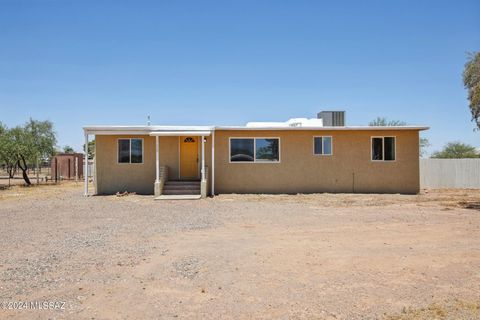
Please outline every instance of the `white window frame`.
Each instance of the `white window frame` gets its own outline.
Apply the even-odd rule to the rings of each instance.
[[[333,136],[313,136],[313,144],[312,148],[313,152],[313,155],[318,156],[332,156],[333,154]],[[324,140],[323,138],[330,138],[331,140],[331,152],[332,153],[328,154],[323,153],[319,154],[315,153],[315,138],[322,138],[322,153],[325,149],[324,146]]]
[[[144,142],[144,138],[117,138],[117,148],[116,146],[117,152],[117,164],[122,165],[140,165],[144,164],[144,146],[145,148]],[[142,162],[138,163],[132,163],[131,160],[131,144],[132,146],[131,140],[142,140]],[[129,156],[130,162],[119,162],[119,140],[130,140],[129,147]]]
[[[396,153],[397,145],[397,141],[396,136],[371,136],[370,147],[370,160],[373,162],[396,162],[397,160],[397,151]],[[393,160],[385,160],[385,138],[394,138],[395,143],[394,149],[395,159]],[[373,157],[373,139],[376,138],[381,138],[382,140],[382,160],[374,160]]]
[[[280,137],[229,137],[229,146],[228,151],[229,159],[229,163],[241,163],[260,164],[276,164],[281,163],[281,141]],[[253,139],[254,141],[254,161],[231,161],[231,140],[233,139]],[[277,139],[278,141],[278,161],[258,160],[256,158],[256,140],[259,139]]]

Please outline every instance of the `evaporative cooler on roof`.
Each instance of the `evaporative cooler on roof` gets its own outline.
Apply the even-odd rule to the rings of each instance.
[[[317,118],[322,119],[323,123],[323,126],[345,126],[345,111],[322,111],[317,114]]]

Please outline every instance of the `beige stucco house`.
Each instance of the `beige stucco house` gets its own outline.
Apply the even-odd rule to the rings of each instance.
[[[224,193],[315,193],[319,192],[398,193],[416,194],[419,190],[419,131],[429,129],[421,126],[380,127],[358,126],[346,126],[334,111],[332,118],[329,113],[319,114],[320,119],[293,119],[286,122],[256,122],[241,126],[84,126],[86,143],[91,135],[96,140],[94,180],[95,194],[111,194],[125,191],[143,194],[153,194],[159,198],[197,198]],[[89,194],[87,179],[85,185],[85,195]]]

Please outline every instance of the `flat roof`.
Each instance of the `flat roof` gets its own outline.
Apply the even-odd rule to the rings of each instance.
[[[232,126],[217,126],[216,129],[221,130],[277,130],[349,130],[353,131],[362,130],[426,130],[430,128],[426,126],[322,126],[318,127],[312,126],[305,126],[277,127],[267,127],[269,126],[261,127]]]
[[[97,125],[93,126],[87,126],[83,127],[85,133],[92,134],[107,134],[105,135],[123,134],[127,135],[142,134],[148,135],[157,132],[188,132],[191,136],[193,132],[201,133],[207,131],[222,130],[263,131],[348,131],[388,131],[411,130],[421,131],[430,129],[426,126],[323,126],[319,127],[309,126],[268,127],[230,126],[157,126],[153,125],[147,126],[128,126]]]

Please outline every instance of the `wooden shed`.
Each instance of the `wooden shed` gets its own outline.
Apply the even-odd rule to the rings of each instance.
[[[60,153],[52,158],[51,163],[51,176],[52,180],[65,179],[69,180],[78,177],[79,179],[83,177],[83,161],[84,155],[81,153]]]

